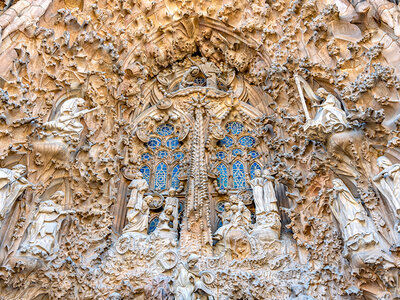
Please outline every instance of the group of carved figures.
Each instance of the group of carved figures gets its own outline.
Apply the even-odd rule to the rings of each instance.
[[[52,154],[49,157],[67,161],[71,158],[69,155],[72,150],[71,145],[71,141],[77,141],[83,129],[83,126],[78,118],[87,113],[98,108],[79,111],[79,108],[83,106],[85,102],[82,98],[72,98],[64,101],[59,105],[50,120],[42,125],[38,138],[33,143],[35,153],[41,153]],[[65,196],[63,191],[56,191],[53,195],[41,200],[39,206],[33,210],[31,224],[28,226],[19,250],[20,253],[28,253],[39,256],[43,258],[52,255],[58,243],[58,236],[62,221],[64,220],[66,215],[74,211],[68,210],[63,210],[61,205]],[[35,185],[28,181],[25,177],[27,169],[24,165],[19,164],[10,169],[4,168],[0,170],[0,225],[3,225],[4,219],[10,215],[17,199],[28,187],[35,188]]]
[[[37,208],[33,213],[31,223],[21,244],[20,250],[21,254],[27,252],[33,255],[37,255],[44,258],[52,254],[57,245],[58,239],[58,233],[62,222],[66,215],[74,211],[63,210],[61,203],[64,198],[64,192],[58,190],[47,200],[42,200]],[[11,169],[1,168],[0,173],[0,224],[3,225],[4,219],[10,215],[17,199],[28,187],[35,187],[24,176],[26,169],[25,165],[18,164]]]
[[[144,236],[147,235],[150,212],[150,205],[153,201],[153,197],[150,195],[145,196],[145,194],[149,188],[147,181],[143,177],[142,172],[137,172],[136,178],[132,180],[129,186],[131,193],[127,207],[127,221],[128,221],[123,230],[123,234],[128,234],[140,236]],[[175,190],[171,188],[168,196],[165,201],[165,206],[163,211],[159,217],[159,222],[156,230],[153,234],[158,235],[164,238],[171,237],[173,241],[176,237],[178,228],[178,210],[179,200],[175,196]]]

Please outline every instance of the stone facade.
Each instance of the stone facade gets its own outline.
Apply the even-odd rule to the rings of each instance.
[[[0,299],[31,300],[64,299],[178,299],[395,299],[400,296],[399,268],[400,260],[400,7],[395,0],[267,0],[217,0],[183,1],[161,0],[7,0],[0,3]]]

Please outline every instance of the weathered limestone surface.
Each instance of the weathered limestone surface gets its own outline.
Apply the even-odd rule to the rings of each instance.
[[[146,0],[4,0],[0,5],[0,299],[17,300],[78,299],[197,299],[397,299],[400,295],[400,8],[396,0],[252,0],[202,0],[198,1]]]

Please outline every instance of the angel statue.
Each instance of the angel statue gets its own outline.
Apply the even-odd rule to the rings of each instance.
[[[24,165],[18,164],[11,169],[3,168],[0,169],[0,223],[11,210],[16,200],[24,191],[28,186],[34,186],[23,176],[26,171],[26,167]]]
[[[328,92],[323,88],[319,88],[316,93],[314,93],[308,83],[304,79],[295,74],[295,78],[306,119],[306,123],[304,126],[304,131],[314,131],[317,135],[320,130],[325,134],[335,132],[340,132],[344,130],[349,126],[346,118],[346,114],[341,107],[340,101],[332,94]],[[310,117],[304,97],[303,90],[305,91],[307,96],[314,102],[313,107],[320,107],[313,119]],[[321,102],[319,101],[323,100],[322,104],[315,104]]]
[[[345,250],[350,251],[357,251],[369,246],[377,243],[377,240],[374,227],[370,221],[362,204],[354,198],[347,186],[339,179],[333,179],[333,201],[331,205],[332,212],[340,225],[343,235],[343,239],[345,243]]]
[[[397,217],[398,219],[400,216],[400,164],[393,164],[386,156],[382,156],[377,159],[377,163],[381,170],[381,172],[374,177],[373,180],[379,191],[387,201]]]

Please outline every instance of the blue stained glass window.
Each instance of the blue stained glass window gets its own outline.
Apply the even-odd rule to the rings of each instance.
[[[152,136],[147,144],[147,146],[153,150],[153,151],[161,145],[161,140],[157,138],[153,138]]]
[[[175,166],[172,171],[171,182],[171,188],[174,188],[176,190],[179,188],[180,182],[179,178],[178,178],[180,170],[180,166],[179,164]]]
[[[222,221],[219,217],[217,220],[217,229],[221,227],[222,227],[223,223],[222,225]]]
[[[178,212],[179,214],[183,211],[184,207],[184,204],[181,202],[179,202],[178,208]]]
[[[220,151],[216,153],[216,156],[217,158],[222,160],[223,159],[226,157],[226,153],[221,151]]]
[[[221,147],[224,146],[227,148],[231,147],[233,144],[233,139],[227,136],[225,138],[217,142],[217,145]]]
[[[250,176],[252,180],[254,177],[254,173],[256,169],[261,170],[261,166],[257,163],[253,163],[250,168]]]
[[[167,171],[167,167],[165,163],[162,162],[158,164],[156,168],[155,178],[155,182],[154,186],[156,190],[164,190],[166,189]]]
[[[140,170],[140,171],[143,175],[143,177],[147,182],[149,185],[150,177],[150,170],[148,166],[143,166]]]
[[[217,210],[218,212],[222,212],[224,211],[225,203],[227,202],[221,202],[223,201],[219,202],[218,202],[217,206]]]
[[[157,126],[156,132],[161,136],[166,136],[171,135],[174,131],[174,127],[172,125],[168,124],[165,124],[158,127]]]
[[[233,156],[241,155],[243,153],[241,149],[233,149],[232,152]]]
[[[143,161],[147,161],[151,159],[152,157],[153,156],[149,153],[143,153],[141,156],[141,158]]]
[[[244,125],[238,122],[228,122],[225,127],[227,132],[232,134],[237,135],[241,133],[244,129]]]
[[[218,182],[218,187],[223,190],[227,188],[228,186],[228,172],[227,167],[223,164],[219,164],[217,167],[218,173],[217,184]]]
[[[236,161],[233,165],[233,187],[236,189],[244,189],[246,185],[245,171],[243,163],[239,161]]]
[[[250,157],[254,159],[259,157],[259,153],[257,151],[251,150],[253,151],[249,151],[249,155],[252,156]]]
[[[156,228],[159,222],[159,218],[157,217],[156,217],[152,219],[149,224],[148,229],[148,233],[149,233],[153,232]]]
[[[168,156],[168,152],[166,151],[160,151],[157,153],[157,157],[161,159],[164,158]]]
[[[184,157],[185,156],[183,152],[175,152],[173,155],[176,160],[182,160]]]
[[[174,137],[167,140],[167,147],[168,147],[173,150],[174,150],[179,146],[179,142],[178,137]]]
[[[239,141],[240,144],[245,147],[250,147],[254,146],[255,142],[256,142],[255,138],[254,138],[250,136],[244,136],[240,138]]]

